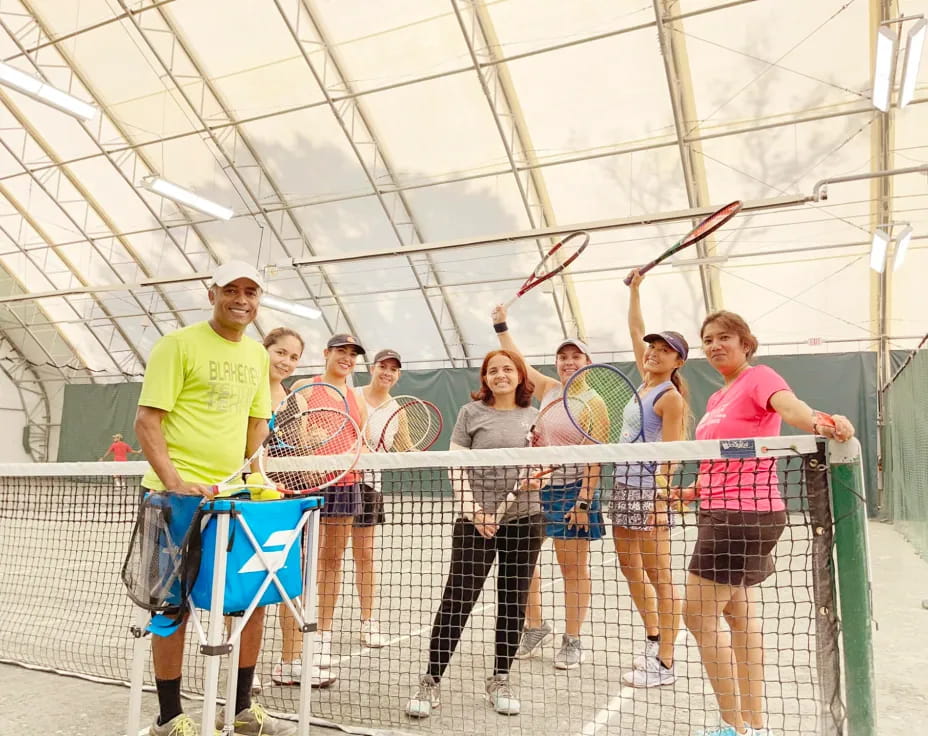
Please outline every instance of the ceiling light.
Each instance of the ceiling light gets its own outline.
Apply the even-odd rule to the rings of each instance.
[[[883,273],[885,267],[887,250],[890,238],[886,231],[882,227],[874,231],[870,255],[870,268],[878,273]]]
[[[88,121],[96,117],[98,110],[95,106],[77,98],[5,63],[0,62],[0,83],[10,88],[18,91],[42,103],[49,105],[80,119]]]
[[[893,271],[898,270],[903,264],[907,250],[913,234],[913,229],[911,225],[906,225],[899,233],[895,240],[895,249],[893,265]]]
[[[269,294],[263,294],[260,299],[261,305],[270,309],[290,314],[306,319],[318,319],[321,315],[321,311],[313,307]]]
[[[917,77],[925,41],[928,30],[928,20],[922,18],[913,25],[908,34],[903,70],[902,82],[900,89],[898,103],[900,107],[904,107],[913,99],[916,85]]]
[[[140,186],[164,197],[208,215],[224,220],[229,220],[234,214],[233,210],[203,197],[191,191],[156,176],[147,176],[140,182]]]
[[[874,107],[884,112],[888,111],[890,107],[890,101],[897,54],[898,36],[892,29],[886,26],[881,26],[878,30],[876,44],[876,58],[873,77],[872,100]]]

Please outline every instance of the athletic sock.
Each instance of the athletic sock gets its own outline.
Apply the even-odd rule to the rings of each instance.
[[[647,640],[651,642],[659,642],[660,638],[659,634],[657,635],[649,635],[647,636]]]
[[[253,682],[255,667],[240,667],[238,671],[235,712],[237,714],[247,709],[251,706],[251,690]]]
[[[156,687],[159,704],[159,725],[163,725],[182,713],[180,694],[181,678],[168,680],[156,679]]]

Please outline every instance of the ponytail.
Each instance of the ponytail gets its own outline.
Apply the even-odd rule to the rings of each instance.
[[[684,438],[688,437],[690,427],[693,417],[690,405],[690,393],[688,385],[678,368],[674,368],[670,376],[670,380],[682,397],[684,402],[684,410],[682,420],[682,433]]]

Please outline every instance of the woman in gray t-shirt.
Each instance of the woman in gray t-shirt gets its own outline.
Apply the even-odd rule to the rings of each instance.
[[[487,699],[498,713],[516,716],[521,707],[509,684],[509,670],[519,644],[528,588],[544,536],[544,520],[536,490],[523,490],[507,508],[505,498],[522,481],[517,467],[468,468],[468,472],[450,469],[456,507],[461,509],[453,528],[451,564],[439,609],[435,615],[430,643],[427,673],[421,677],[417,694],[407,702],[406,713],[413,718],[427,718],[439,704],[439,682],[460,639],[464,627],[495,560],[497,560],[497,607],[494,670],[486,685]],[[533,387],[528,379],[526,365],[518,354],[498,349],[487,354],[481,368],[481,388],[472,394],[474,401],[461,408],[452,434],[451,449],[486,449],[524,446],[538,410],[531,407]]]

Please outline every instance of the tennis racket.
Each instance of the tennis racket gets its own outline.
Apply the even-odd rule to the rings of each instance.
[[[639,441],[643,434],[643,412],[640,398],[634,385],[621,371],[607,364],[590,364],[576,371],[565,384],[563,398],[567,415],[574,426],[587,440],[597,443],[627,443]]]
[[[569,265],[576,260],[588,245],[590,239],[588,233],[581,231],[570,234],[550,248],[535,268],[531,275],[525,280],[514,296],[504,305],[507,309],[519,298],[532,289],[561,272]]]
[[[440,436],[443,426],[443,419],[440,411],[433,403],[406,395],[391,398],[370,412],[364,432],[369,449],[375,452],[392,452],[425,451],[432,447]]]
[[[726,205],[705,218],[680,240],[653,260],[637,269],[639,274],[643,275],[668,258],[688,247],[702,240],[725,224],[741,210],[742,202],[736,200]],[[627,286],[631,284],[631,275],[623,280]]]
[[[321,382],[311,382],[288,394],[275,409],[269,422],[269,434],[257,449],[240,468],[212,488],[215,495],[234,495],[248,490],[254,498],[279,498],[279,487],[290,490],[300,487],[291,484],[296,479],[286,475],[270,476],[267,471],[266,461],[268,457],[303,456],[320,454],[344,445],[344,439],[360,435],[356,424],[349,414],[347,400],[337,387]],[[301,426],[307,431],[298,431]],[[252,472],[257,465],[258,471]]]

